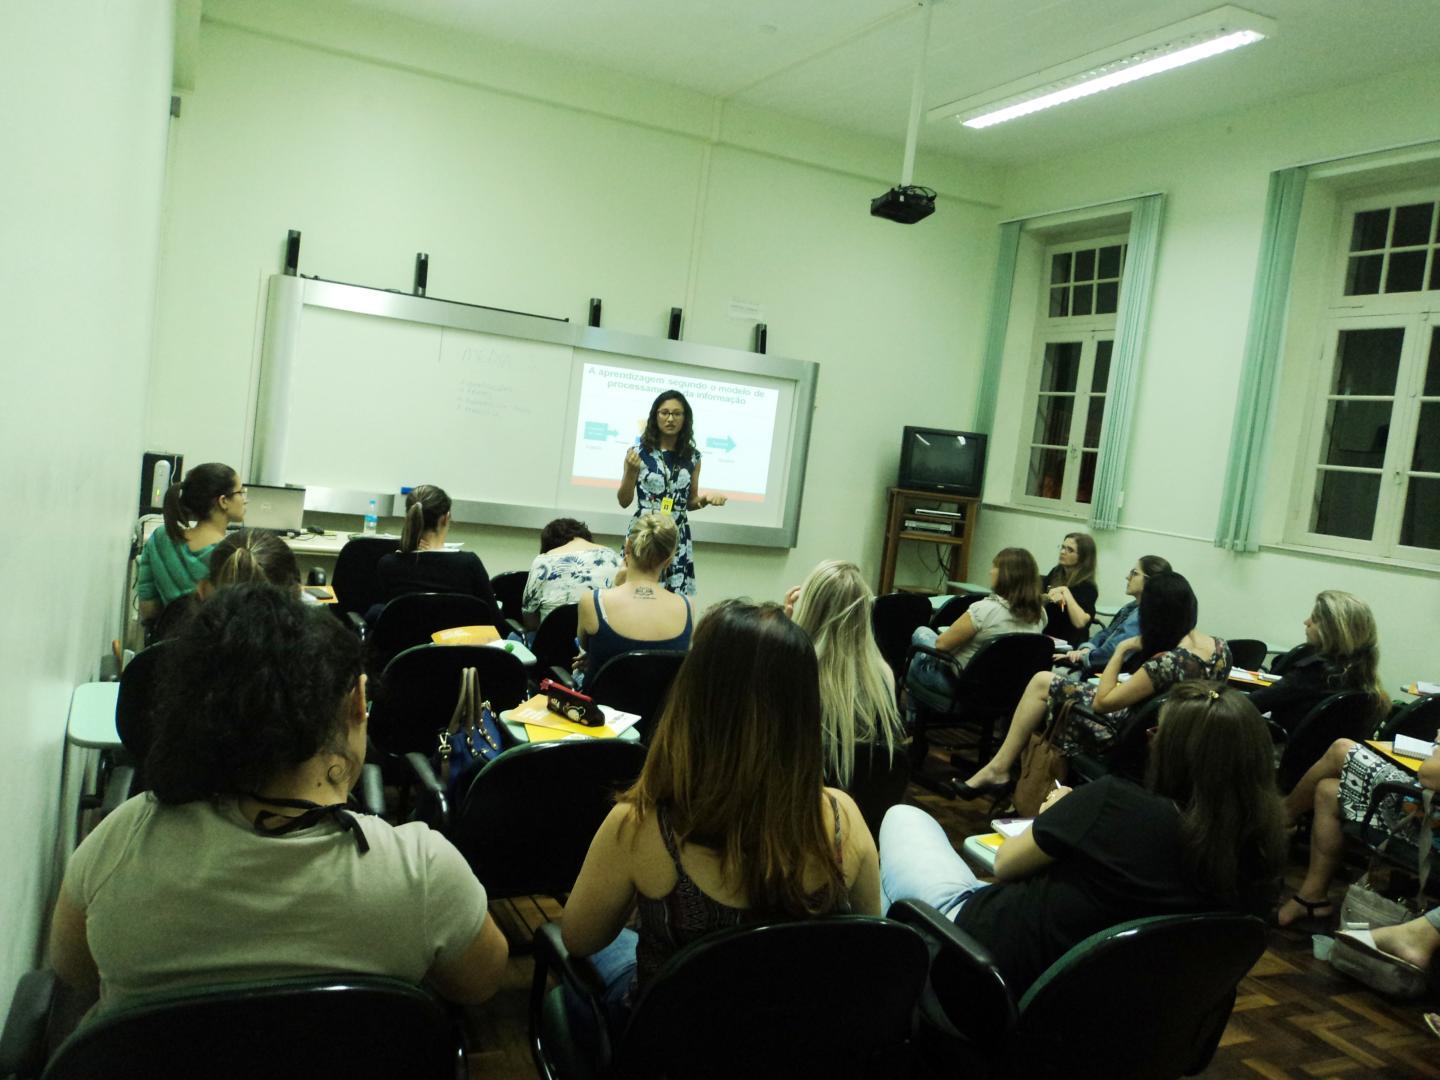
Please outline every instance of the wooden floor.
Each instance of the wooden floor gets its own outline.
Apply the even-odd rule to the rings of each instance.
[[[1268,950],[1240,986],[1235,1010],[1213,1064],[1203,1075],[1214,1080],[1262,1077],[1268,1080],[1308,1080],[1331,1077],[1440,1078],[1440,1040],[1431,1035],[1421,1019],[1423,1009],[1440,1010],[1440,1001],[1412,1004],[1393,1004],[1313,959],[1310,934],[1273,929]],[[560,912],[550,901],[524,901],[496,904],[497,917],[513,943],[505,988],[486,1006],[469,1011],[471,1077],[526,1080],[535,1076],[527,1044],[528,991],[533,967],[526,946],[531,928]],[[912,786],[911,798],[941,821],[953,842],[988,829],[987,808],[983,802],[964,803],[929,795]],[[1298,882],[1299,863],[1291,868]]]

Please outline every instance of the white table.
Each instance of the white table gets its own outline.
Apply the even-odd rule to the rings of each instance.
[[[93,788],[100,752],[118,749],[122,746],[115,723],[116,704],[118,699],[119,682],[80,683],[73,692],[67,720],[65,753],[62,774],[60,817],[59,850],[63,861],[78,843],[81,798]]]

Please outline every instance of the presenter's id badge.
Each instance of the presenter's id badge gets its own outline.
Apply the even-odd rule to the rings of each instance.
[[[661,513],[668,515],[672,514],[674,505],[674,498],[667,496],[662,499],[660,506]]]

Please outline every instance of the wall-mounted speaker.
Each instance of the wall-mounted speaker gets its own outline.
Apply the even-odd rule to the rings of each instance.
[[[288,276],[297,276],[301,237],[301,232],[293,229],[288,231],[285,257],[284,274]]]
[[[164,497],[171,484],[179,481],[183,474],[183,455],[156,451],[146,451],[142,457],[142,469],[138,514],[154,514],[163,512]]]
[[[667,337],[671,340],[680,340],[681,335],[682,309],[678,307],[672,307],[670,311],[668,326]]]
[[[602,302],[600,298],[591,298],[589,301],[589,310],[588,325],[594,328],[598,328],[601,324]]]
[[[414,274],[414,295],[424,297],[426,293],[428,274],[428,254],[421,252],[416,255]]]

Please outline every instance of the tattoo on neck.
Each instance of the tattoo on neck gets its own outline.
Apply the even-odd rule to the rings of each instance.
[[[646,585],[637,585],[634,591],[634,595],[638,598],[652,599],[656,596],[655,590],[652,586]]]

